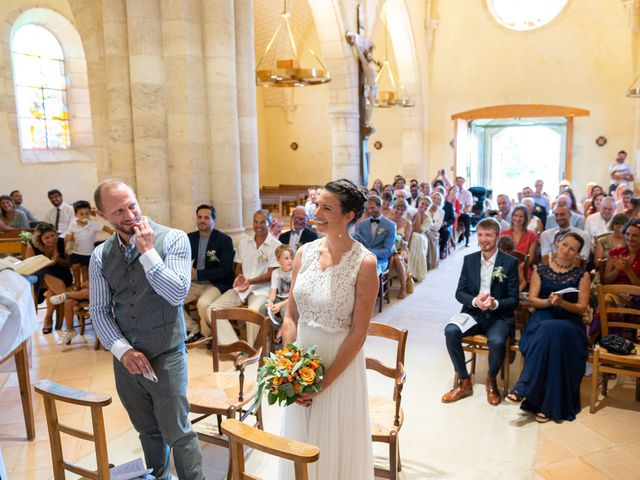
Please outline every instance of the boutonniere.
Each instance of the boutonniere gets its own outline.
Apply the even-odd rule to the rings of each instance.
[[[301,242],[297,242],[295,245],[294,250],[297,251],[302,245],[302,243]]]
[[[206,253],[208,260],[212,262],[219,262],[220,260],[217,256],[215,250],[208,250]]]
[[[386,233],[386,229],[383,227],[379,227],[377,231],[377,235],[382,235]]]
[[[500,266],[493,269],[492,278],[497,279],[500,283],[504,282],[507,278],[507,277],[502,266]]]

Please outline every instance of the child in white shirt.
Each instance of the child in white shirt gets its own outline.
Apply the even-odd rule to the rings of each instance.
[[[76,219],[70,224],[65,236],[65,249],[70,256],[70,261],[74,279],[74,283],[78,288],[87,281],[89,261],[96,241],[96,234],[103,230],[109,233],[113,233],[112,229],[91,219],[91,206],[89,202],[81,200],[74,203],[73,206]]]
[[[261,313],[268,314],[273,323],[274,329],[278,328],[274,337],[275,344],[282,343],[280,330],[287,306],[291,286],[292,270],[294,255],[292,247],[286,243],[277,247],[275,251],[276,258],[280,266],[272,272],[270,292]]]

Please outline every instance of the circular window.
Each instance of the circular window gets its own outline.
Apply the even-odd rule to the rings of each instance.
[[[569,0],[487,0],[488,7],[491,13],[497,22],[507,28],[520,31],[532,30],[542,26],[553,20],[563,9]]]

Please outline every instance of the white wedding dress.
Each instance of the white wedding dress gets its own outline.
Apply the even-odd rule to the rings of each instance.
[[[282,436],[312,444],[320,448],[319,461],[308,465],[310,480],[373,480],[374,476],[365,361],[362,348],[354,359],[338,378],[324,391],[315,397],[310,407],[303,407],[296,404],[286,407],[283,415]],[[355,297],[355,286],[362,260],[369,252],[364,246],[354,241],[350,250],[343,255],[339,263],[322,270],[319,264],[319,249],[323,238],[303,246],[301,265],[292,293],[298,310],[297,343],[302,346],[317,345],[317,351],[323,363],[328,367],[332,364],[351,326]],[[278,480],[294,480],[293,462],[281,461],[279,465]]]

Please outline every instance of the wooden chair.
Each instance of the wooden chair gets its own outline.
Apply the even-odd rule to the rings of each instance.
[[[379,313],[381,313],[383,306],[383,300],[388,304],[390,303],[390,300],[388,288],[390,283],[389,269],[387,269],[379,274],[379,289],[378,293],[379,309]]]
[[[35,391],[43,395],[53,463],[54,480],[65,480],[65,470],[90,479],[101,480],[106,480],[110,479],[106,438],[102,408],[112,403],[111,396],[93,392],[80,390],[54,383],[49,380],[43,380],[34,384]],[[61,433],[96,443],[95,445],[97,470],[93,471],[64,461],[61,439]],[[89,432],[64,425],[59,423],[56,405],[56,401],[64,402],[91,408],[93,431]]]
[[[597,288],[602,336],[609,335],[609,327],[629,329],[635,331],[636,354],[630,355],[617,355],[609,352],[599,345],[594,346],[593,359],[593,367],[590,409],[590,413],[595,413],[595,404],[597,400],[597,386],[601,375],[602,377],[602,395],[607,396],[607,374],[621,374],[636,378],[636,386],[635,399],[640,402],[640,345],[637,341],[640,330],[640,309],[629,306],[616,306],[608,304],[605,300],[606,294],[621,295],[626,294],[640,297],[640,287],[629,285],[607,285],[599,284]],[[617,314],[617,318],[609,320],[610,314]]]
[[[466,362],[471,364],[470,372],[471,376],[475,375],[476,367],[476,358],[477,354],[489,354],[488,338],[484,335],[475,335],[471,336],[464,336],[462,339],[462,347],[465,352],[471,353],[470,359]],[[512,341],[511,337],[507,337],[505,344],[505,356],[500,373],[503,380],[503,390],[505,397],[508,393],[509,383],[509,377],[510,353],[512,350]],[[458,376],[456,372],[454,376],[454,388],[458,383]]]
[[[193,425],[213,415],[217,416],[217,433],[212,434],[197,432],[200,440],[229,448],[229,441],[221,432],[222,417],[234,418],[238,415],[242,422],[252,414],[257,418],[253,426],[262,429],[263,425],[261,406],[257,405],[254,412],[249,404],[257,398],[258,389],[255,379],[245,379],[245,367],[257,363],[262,364],[262,357],[268,353],[269,329],[269,318],[254,310],[245,308],[228,308],[211,311],[213,370],[211,374],[196,377],[189,380],[188,396],[191,412],[201,415],[191,421]],[[243,340],[228,344],[218,344],[216,323],[218,319],[240,320],[260,326],[259,347],[255,348]],[[219,372],[219,354],[231,354],[234,359],[234,371]],[[188,345],[191,350],[207,339],[203,339]]]
[[[376,475],[396,480],[401,467],[398,435],[403,424],[404,416],[401,406],[401,394],[406,378],[404,365],[405,359],[406,344],[408,332],[405,328],[401,330],[383,323],[371,322],[368,331],[368,336],[390,339],[396,342],[396,357],[394,367],[389,367],[377,359],[366,357],[366,367],[394,380],[393,395],[391,399],[373,396],[369,396],[369,409],[373,442],[383,442],[389,444],[389,452],[390,466],[389,470],[376,468]]]
[[[294,461],[295,480],[308,480],[307,464],[317,461],[319,457],[319,448],[316,446],[284,438],[249,426],[235,419],[228,419],[222,422],[222,431],[228,436],[230,444],[230,455],[231,473],[230,480],[260,480],[255,477],[245,473],[244,456],[244,445],[252,448],[281,458]]]

